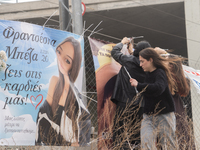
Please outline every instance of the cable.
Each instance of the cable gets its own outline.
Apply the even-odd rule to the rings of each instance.
[[[91,100],[96,103],[97,103],[97,101],[85,95],[80,92],[81,95]]]
[[[174,17],[182,20],[190,22],[195,24],[200,25],[199,23],[188,20],[187,20],[184,18],[174,15],[170,13],[168,13],[164,11],[151,7],[151,5],[146,5],[141,3],[134,0],[128,0],[133,2],[136,3],[137,3],[143,6],[148,7],[155,10],[166,14]],[[117,0],[114,2],[123,2],[121,0]],[[90,8],[88,9],[95,10],[94,8],[87,7]],[[158,4],[153,4],[156,5],[160,5]],[[164,4],[168,4],[170,3],[166,3]]]
[[[46,24],[57,11],[57,9],[46,21],[43,26],[43,30]]]
[[[172,36],[183,39],[195,42],[200,43],[200,42],[195,40],[184,38],[186,37],[183,37],[173,34],[168,33],[154,29],[153,29],[139,25],[127,22],[112,18],[98,14],[92,13],[93,14],[97,16],[103,17],[107,19],[114,20],[112,21],[120,22],[124,24],[132,25],[138,27],[149,30],[160,33]]]
[[[152,9],[166,14],[174,17],[182,20],[185,21],[193,23],[197,25],[200,25],[199,23],[191,21],[186,19],[172,14],[158,9],[154,8],[149,5],[148,6],[139,2],[135,1],[134,2],[142,5],[146,7],[148,7]]]
[[[59,23],[59,21],[51,18],[49,20],[54,22]],[[49,19],[46,17],[42,17],[40,18]]]
[[[113,39],[121,41],[122,39],[115,37],[105,34],[101,33],[94,33],[100,35]],[[93,31],[89,30],[87,31],[91,32]],[[87,35],[87,37],[88,37],[88,36]]]
[[[59,7],[58,3],[51,2],[47,0],[41,0],[52,4],[58,5]]]

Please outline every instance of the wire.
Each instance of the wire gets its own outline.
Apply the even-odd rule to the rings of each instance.
[[[100,21],[99,23],[93,30],[89,36],[89,37],[93,34],[95,30],[103,21]]]
[[[97,103],[97,101],[87,96],[80,92],[81,95]]]
[[[53,21],[54,22],[59,23],[59,21],[51,18],[49,20]],[[49,19],[46,17],[42,17],[40,18]]]
[[[116,37],[105,34],[101,33],[94,33],[100,35],[113,39],[120,41],[121,41],[121,39]],[[87,30],[87,31],[92,32],[91,30]]]
[[[166,14],[174,17],[182,20],[185,21],[193,23],[197,25],[200,25],[199,23],[191,21],[186,19],[172,14],[158,9],[154,8],[149,5],[148,6],[139,2],[135,1],[133,2],[137,3],[143,5],[143,6],[148,7],[155,10]]]
[[[50,19],[57,11],[57,9],[46,21],[43,26],[43,30],[46,24]]]
[[[195,42],[200,43],[200,41],[197,41],[192,39],[188,39],[184,37],[179,36],[174,34],[172,34],[165,32],[150,28],[135,24],[131,23],[116,19],[105,16],[99,14],[91,13],[97,16],[103,17],[107,19],[114,20],[112,21],[120,22],[124,24],[132,25],[138,27],[149,30],[160,33],[168,35],[179,38],[191,41]]]
[[[186,19],[172,14],[161,10],[159,9],[157,9],[151,6],[152,5],[148,5],[142,4],[142,3],[135,0],[128,0],[126,1],[131,1],[135,3],[137,3],[143,6],[148,7],[151,9],[161,12],[174,17],[185,21],[193,23],[197,25],[200,25],[199,23],[192,21]],[[120,0],[116,0],[113,2],[123,2]],[[87,7],[90,8],[88,9],[95,10],[94,8]],[[159,4],[155,4],[153,5],[157,5]],[[169,3],[164,3],[167,4]]]
[[[41,0],[52,4],[58,5],[59,7],[59,5],[60,4],[56,3],[46,0]]]
[[[94,24],[91,24],[87,29],[84,29],[82,34],[80,35],[83,36],[85,32],[89,30],[89,28]],[[85,24],[84,23],[84,28],[85,28]]]

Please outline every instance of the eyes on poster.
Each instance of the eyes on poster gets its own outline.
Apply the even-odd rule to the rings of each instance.
[[[68,32],[44,27],[27,23],[14,21],[0,20],[0,51],[4,51],[7,57],[7,61],[0,59],[6,63],[6,67],[0,71],[0,145],[35,145],[36,140],[40,139],[38,145],[52,145],[46,141],[42,141],[42,138],[38,136],[39,125],[39,121],[44,120],[48,122],[47,125],[54,123],[54,127],[48,127],[57,134],[58,134],[70,145],[74,142],[84,145],[89,141],[88,137],[84,142],[80,142],[81,138],[80,133],[87,132],[80,128],[80,121],[72,121],[72,118],[69,113],[62,114],[70,105],[67,106],[67,102],[57,106],[63,106],[60,116],[59,122],[55,122],[50,115],[52,115],[51,104],[53,95],[52,93],[55,93],[57,83],[60,79],[60,73],[64,79],[64,84],[66,78],[70,81],[68,93],[72,92],[75,98],[74,102],[76,105],[75,111],[77,111],[77,115],[76,120],[80,120],[81,115],[84,111],[88,115],[88,119],[82,120],[90,129],[90,114],[84,105],[80,96],[82,85],[82,74],[84,50],[84,42],[81,36]],[[65,130],[73,129],[74,122],[78,132],[74,139],[70,138],[69,131],[63,131],[63,127]],[[69,43],[72,41],[66,41],[66,38],[76,42],[79,48],[77,50],[72,43],[64,46],[65,42]],[[40,112],[42,107],[48,107],[49,113]],[[71,123],[71,127],[66,129],[63,126]],[[76,57],[77,52],[75,52],[80,50],[79,55]],[[50,83],[53,77],[54,84]],[[49,87],[51,89],[51,93],[49,94]],[[50,87],[50,84],[55,86]],[[89,131],[85,134],[88,135]],[[48,117],[40,117],[42,116],[46,116]],[[63,117],[65,118],[63,122]]]

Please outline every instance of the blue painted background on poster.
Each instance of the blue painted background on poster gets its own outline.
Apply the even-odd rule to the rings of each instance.
[[[83,39],[78,35],[60,30],[52,29],[36,25],[20,22],[10,21],[4,20],[0,20],[0,49],[5,51],[8,59],[6,63],[7,65],[6,70],[0,72],[0,145],[34,145],[35,131],[35,123],[37,115],[39,108],[44,101],[47,95],[49,81],[52,75],[58,75],[58,70],[55,50],[57,45],[61,42],[67,37],[72,36],[77,39],[81,42],[82,53],[82,57],[83,57],[84,43]],[[82,83],[77,83],[79,91],[82,87]],[[80,75],[77,80],[77,82],[82,81],[82,76]],[[83,59],[82,60],[82,67],[83,65]]]

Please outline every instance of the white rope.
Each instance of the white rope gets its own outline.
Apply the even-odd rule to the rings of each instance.
[[[86,93],[93,94],[97,94],[97,92],[83,92],[81,93],[85,93],[88,94]]]
[[[57,11],[57,9],[46,21],[43,26],[43,31],[44,29],[44,28],[46,24],[50,19]]]
[[[100,21],[98,25],[94,28],[89,36],[89,37],[93,34],[96,29],[103,21]]]
[[[83,36],[85,32],[89,30],[89,28],[94,24],[92,24],[86,29],[85,29],[81,35],[82,36]]]
[[[81,95],[97,103],[97,101],[81,93],[80,92]]]
[[[61,2],[61,3],[65,9],[69,12],[70,15],[72,15],[68,8],[67,8],[61,0],[58,1]]]
[[[96,34],[100,35],[110,38],[120,41],[122,40],[119,38],[108,35],[102,33],[98,33]],[[93,31],[89,30],[87,31],[91,32]]]

